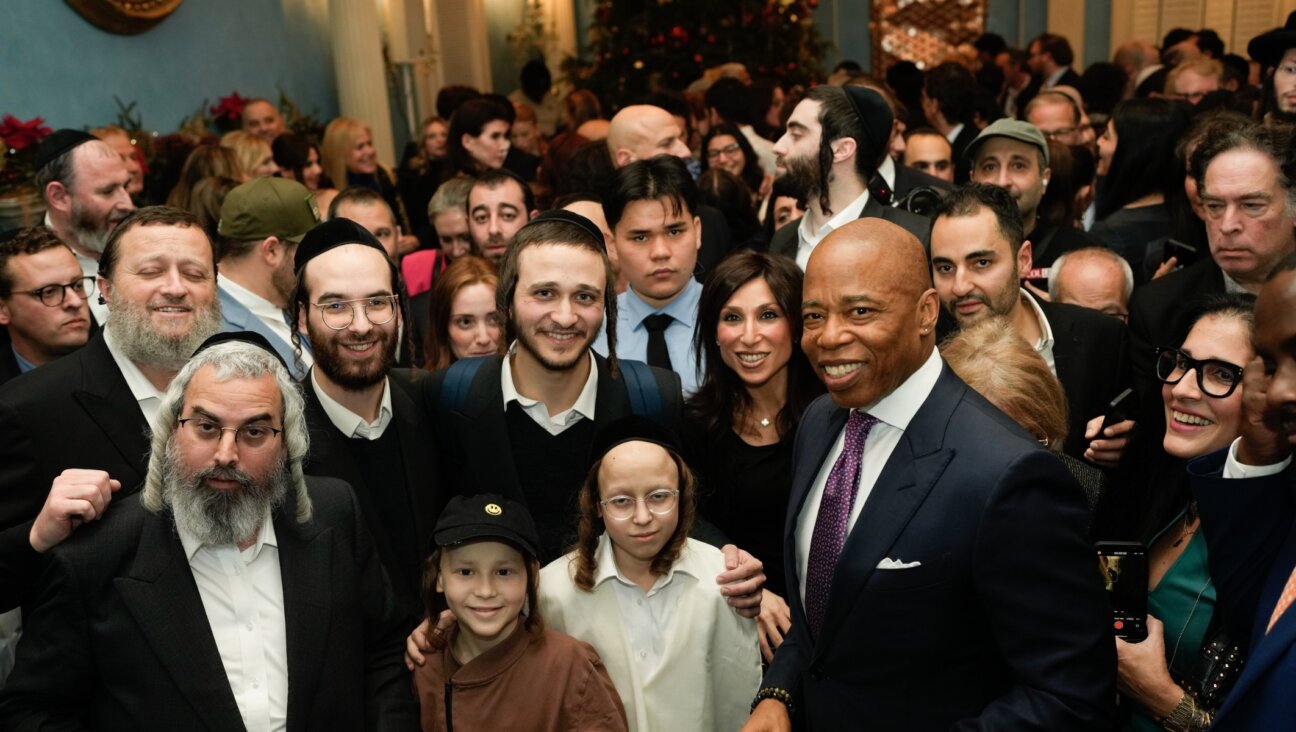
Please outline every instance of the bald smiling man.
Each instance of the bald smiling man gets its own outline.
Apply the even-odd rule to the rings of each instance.
[[[793,618],[791,630],[767,672],[745,732],[789,729],[792,708],[816,731],[858,729],[862,719],[874,730],[1018,729],[1085,730],[1110,728],[1114,718],[1115,665],[1108,625],[1110,612],[1085,534],[1087,516],[1080,490],[1060,461],[952,373],[935,348],[935,324],[940,305],[929,278],[927,258],[916,237],[893,223],[863,218],[838,228],[820,243],[808,260],[803,298],[803,350],[829,390],[809,407],[798,431],[785,552]]]

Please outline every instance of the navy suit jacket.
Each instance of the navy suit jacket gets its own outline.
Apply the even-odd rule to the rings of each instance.
[[[218,288],[218,297],[221,307],[222,322],[220,332],[255,332],[266,338],[287,365],[294,379],[299,381],[305,377],[309,370],[302,364],[296,362],[294,349],[291,343],[284,341],[282,337],[269,328],[264,322],[223,288]]]
[[[1207,544],[1210,572],[1218,591],[1218,605],[1232,637],[1251,640],[1245,667],[1215,717],[1210,729],[1217,732],[1291,729],[1296,712],[1296,609],[1286,610],[1270,632],[1265,633],[1271,615],[1296,562],[1296,506],[1293,501],[1293,471],[1289,469],[1271,476],[1246,479],[1223,479],[1222,472],[1227,450],[1221,450],[1188,463],[1190,486],[1196,497]]]
[[[1114,716],[1115,662],[1109,610],[1086,531],[1084,496],[1061,462],[943,366],[936,385],[903,434],[867,498],[836,567],[823,628],[817,638],[808,632],[796,556],[797,524],[805,500],[849,413],[823,396],[808,408],[796,437],[793,484],[785,530],[785,556],[793,624],[766,675],[762,686],[788,690],[810,730],[990,730],[1091,730],[1111,728]],[[875,569],[887,558],[921,565],[905,569]]]

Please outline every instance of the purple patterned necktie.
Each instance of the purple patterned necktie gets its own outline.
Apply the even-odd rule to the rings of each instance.
[[[880,421],[859,409],[851,412],[846,425],[842,451],[831,469],[824,488],[811,540],[807,564],[805,590],[805,606],[812,635],[817,637],[823,624],[834,571],[846,537],[848,521],[859,487],[862,454],[869,431]]]

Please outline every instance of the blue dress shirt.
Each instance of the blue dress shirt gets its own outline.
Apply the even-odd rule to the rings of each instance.
[[[675,320],[664,331],[672,368],[681,378],[683,392],[687,396],[696,391],[700,382],[700,375],[696,368],[693,338],[702,285],[694,279],[690,279],[684,290],[671,303],[660,309],[655,309],[629,288],[618,296],[617,357],[647,362],[648,331],[642,322],[646,317],[661,313],[669,315]],[[606,330],[602,329],[593,347],[601,355],[607,356]]]

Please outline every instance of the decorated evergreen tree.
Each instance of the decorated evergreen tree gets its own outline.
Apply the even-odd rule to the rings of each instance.
[[[588,59],[570,59],[564,68],[575,85],[595,92],[601,99],[623,101],[661,88],[682,89],[701,76],[704,70],[729,62],[743,63],[752,75],[775,75],[791,83],[804,83],[824,76],[821,65],[826,46],[812,20],[819,0],[647,0],[638,3],[621,0],[599,0],[590,29]]]

